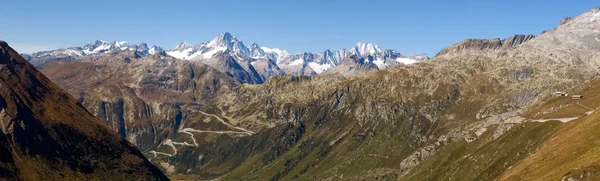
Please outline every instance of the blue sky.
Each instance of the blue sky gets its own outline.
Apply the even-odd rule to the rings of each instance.
[[[33,51],[73,46],[82,46],[96,39],[126,41],[137,44],[143,42],[160,46],[168,49],[184,40],[192,44],[199,44],[209,40],[223,32],[229,32],[240,39],[248,46],[254,42],[262,46],[285,48],[291,53],[304,52],[318,52],[328,49],[349,48],[358,42],[377,43],[383,48],[394,49],[405,54],[427,53],[432,56],[444,47],[468,38],[504,38],[514,34],[539,34],[541,31],[555,27],[564,16],[575,16],[600,5],[597,0],[418,0],[371,0],[367,1],[337,0],[222,0],[218,1],[200,0],[191,1],[177,0],[166,1],[108,0],[104,1],[44,0],[0,0],[0,38],[5,40],[18,51],[29,53]]]

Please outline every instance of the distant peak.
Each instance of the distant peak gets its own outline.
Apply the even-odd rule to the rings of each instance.
[[[219,34],[219,35],[211,40],[211,41],[206,45],[210,47],[215,46],[223,46],[230,47],[229,45],[233,42],[238,42],[238,40],[229,33],[227,32],[226,32]]]
[[[116,40],[112,42],[111,45],[114,45],[119,47],[123,46],[127,46],[128,44],[128,42],[126,41],[116,41]]]
[[[148,49],[149,48],[147,44],[148,43],[141,43],[139,46],[140,49]]]
[[[97,45],[108,44],[108,42],[103,40],[96,40],[92,42],[87,45]]]
[[[191,46],[185,39],[184,41],[180,43],[172,48],[171,49],[171,50],[175,50],[179,51],[190,48]]]
[[[184,40],[184,41],[179,44],[179,45],[190,46],[190,44],[186,41],[188,40]]]
[[[231,33],[225,32],[223,33],[222,33],[218,36],[215,38],[218,39],[223,40],[230,41],[236,38],[234,37],[230,34]]]
[[[351,50],[351,52],[355,53],[362,57],[368,55],[376,54],[382,52],[382,50],[379,46],[378,44],[368,43],[358,42]]]

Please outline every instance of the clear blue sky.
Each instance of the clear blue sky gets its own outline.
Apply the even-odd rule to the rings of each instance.
[[[0,0],[0,38],[5,40],[19,51],[28,53],[37,50],[73,46],[81,46],[97,39],[126,41],[137,44],[143,42],[160,46],[168,49],[184,40],[196,45],[208,41],[220,33],[229,32],[249,46],[253,41],[262,46],[285,48],[291,53],[304,52],[318,52],[328,49],[348,48],[359,42],[377,43],[383,48],[397,50],[405,54],[427,53],[432,56],[444,47],[468,38],[504,38],[514,34],[539,34],[542,30],[554,28],[564,16],[575,16],[600,5],[598,0],[404,0],[368,0],[361,1],[343,0],[222,0],[218,1],[200,0],[143,1],[131,0],[82,1],[66,0]]]

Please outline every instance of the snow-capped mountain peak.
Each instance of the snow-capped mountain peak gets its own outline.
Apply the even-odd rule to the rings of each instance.
[[[184,41],[170,49],[170,51],[181,51],[189,48],[193,48],[192,47],[185,39]]]
[[[139,50],[146,50],[150,48],[148,46],[147,43],[141,43],[138,47]]]
[[[264,47],[259,47],[266,53],[274,53],[278,55],[280,56],[278,57],[283,57],[288,56],[290,55],[287,50],[284,49],[282,50],[278,48],[272,48],[266,47],[262,46]]]
[[[107,42],[102,40],[97,40],[83,47],[83,52],[87,55],[99,53],[101,53],[105,51],[110,49],[112,46],[112,44],[115,44],[116,44],[116,42],[110,43]]]
[[[223,51],[228,50],[232,52],[237,53],[243,56],[249,56],[250,52],[248,48],[244,45],[242,41],[240,41],[235,37],[233,37],[230,33],[226,32],[225,32],[212,39],[211,41],[206,44],[207,50],[205,50],[211,52],[216,50]],[[211,57],[209,56],[204,56],[207,57]]]
[[[358,42],[356,45],[351,48],[350,52],[354,53],[361,57],[364,57],[368,55],[373,55],[378,54],[383,51],[382,50],[377,44],[366,43]]]
[[[282,50],[278,48],[260,47],[260,49],[264,52],[265,56],[269,57],[269,58],[278,62],[284,58],[290,56],[286,49]]]
[[[47,60],[57,57],[78,57],[98,54],[102,54],[125,50],[132,51],[136,51],[137,55],[143,56],[151,54],[167,54],[173,57],[184,60],[201,61],[210,65],[221,60],[214,56],[223,53],[236,60],[241,65],[249,64],[256,67],[252,70],[257,70],[270,72],[274,74],[280,74],[275,72],[282,72],[294,75],[310,75],[317,74],[342,65],[348,66],[349,62],[344,59],[350,56],[354,56],[362,60],[361,64],[376,64],[378,69],[383,69],[393,66],[403,64],[411,64],[429,59],[426,55],[405,56],[394,50],[380,48],[378,44],[359,42],[348,49],[327,50],[317,53],[312,53],[308,52],[291,55],[285,49],[262,47],[255,42],[248,47],[241,41],[227,32],[220,34],[209,41],[196,45],[190,45],[187,41],[183,41],[166,52],[161,48],[157,46],[151,46],[146,43],[142,43],[138,45],[130,44],[125,41],[115,41],[109,42],[101,40],[97,40],[82,47],[74,47],[56,50],[40,52],[32,54],[30,59],[39,60]]]
[[[248,48],[250,53],[250,57],[254,58],[258,58],[263,57],[267,54],[266,53],[258,44],[254,43]]]
[[[238,42],[240,41],[238,40],[229,33],[227,32],[219,34],[217,37],[213,38],[211,41],[210,40],[206,46],[211,47],[229,47],[235,42],[233,41]]]
[[[139,45],[131,45],[126,41],[117,41],[109,42],[101,40],[96,40],[82,47],[72,47],[46,51],[38,52],[34,53],[30,55],[31,59],[36,59],[34,60],[39,61],[35,63],[42,63],[50,58],[75,57],[80,57],[84,56],[100,54],[109,53],[117,51],[127,50],[134,51],[140,51],[142,56],[158,53],[164,51],[159,47],[155,46],[149,47],[145,42]]]

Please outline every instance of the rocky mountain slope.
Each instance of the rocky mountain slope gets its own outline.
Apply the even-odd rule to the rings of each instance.
[[[142,151],[161,143],[164,138],[177,132],[181,125],[189,119],[185,106],[200,106],[217,96],[219,92],[235,87],[237,83],[226,75],[204,64],[178,60],[172,57],[162,54],[141,57],[135,51],[121,51],[121,52],[98,56],[85,57],[76,61],[52,61],[38,67],[48,77],[77,98],[85,108],[128,140],[138,146]]]
[[[181,135],[169,137],[167,141],[155,148],[155,158],[169,164],[173,174],[191,174],[208,179],[218,177],[224,180],[294,180],[399,180],[494,180],[500,178],[513,165],[533,154],[565,125],[560,122],[538,120],[523,114],[529,107],[546,102],[551,92],[571,89],[598,76],[598,43],[600,21],[595,19],[600,13],[600,9],[594,9],[532,39],[528,36],[517,36],[504,40],[479,43],[461,43],[448,47],[432,60],[417,64],[364,73],[353,77],[301,77],[284,76],[271,78],[262,85],[243,85],[221,94],[197,111],[206,113],[193,124],[186,125]],[[234,126],[237,131],[220,134],[198,130],[196,125],[219,119]]]
[[[588,102],[557,104],[549,94],[556,91],[570,91],[576,94],[587,86],[586,81],[597,79],[600,60],[600,9],[596,8],[562,23],[538,36],[518,35],[502,40],[468,40],[447,47],[429,61],[375,71],[389,59],[400,63],[409,60],[394,58],[380,58],[369,53],[387,54],[374,46],[356,45],[359,55],[347,56],[336,62],[335,53],[290,55],[290,59],[240,57],[244,52],[256,56],[269,52],[254,45],[246,51],[240,42],[230,44],[235,38],[224,35],[204,45],[200,55],[211,52],[211,58],[188,62],[161,55],[141,57],[134,53],[90,58],[79,70],[102,70],[88,75],[93,77],[97,74],[119,77],[118,81],[98,81],[115,83],[111,89],[84,83],[95,78],[77,78],[80,73],[66,73],[59,70],[73,70],[80,61],[60,60],[40,67],[42,71],[55,81],[75,95],[83,94],[81,101],[86,107],[118,131],[125,125],[122,135],[143,149],[144,153],[171,175],[194,179],[247,180],[485,180],[525,178],[522,167],[537,166],[542,170],[549,168],[535,164],[539,161],[557,163],[541,154],[553,150],[565,134],[571,125],[594,125],[577,119],[565,119],[576,116],[569,106],[597,108]],[[199,89],[177,89],[181,70],[165,65],[182,63],[201,65],[199,61],[213,66],[209,75],[194,73],[193,78],[222,83],[203,96],[190,95],[185,92],[203,92]],[[595,175],[593,162],[577,162],[570,163],[586,167],[583,171],[563,168],[548,179],[575,178],[579,175]],[[126,62],[124,66],[137,71],[126,74],[97,60]],[[333,65],[318,76],[311,76],[315,71],[310,64],[322,66]],[[262,85],[238,84],[232,78],[249,82],[263,80]],[[130,90],[127,97],[139,97],[143,104],[127,100],[124,90]],[[572,143],[577,150],[587,144],[594,144],[587,139],[580,143]],[[120,97],[124,99],[110,104],[98,102]],[[190,46],[184,44],[173,49],[188,50]],[[348,76],[343,74],[356,70],[362,72]],[[146,79],[151,79],[146,86],[159,88],[142,88]],[[214,51],[209,44],[226,50]],[[167,108],[154,109],[155,103]],[[254,63],[267,68],[256,69]],[[279,66],[282,62],[295,67]],[[161,102],[176,102],[164,106]],[[277,76],[283,72],[292,75]],[[160,90],[160,94],[147,93]],[[580,132],[592,133],[578,128]]]
[[[0,41],[0,153],[0,179],[13,180],[160,180],[168,180],[166,176],[156,167],[133,145],[108,128],[76,102],[74,98],[60,88],[39,72],[27,61],[20,56],[5,41]]]

